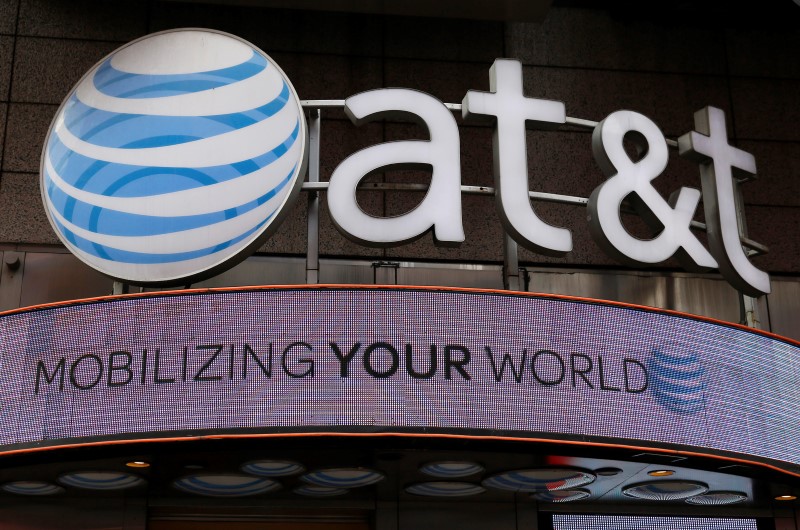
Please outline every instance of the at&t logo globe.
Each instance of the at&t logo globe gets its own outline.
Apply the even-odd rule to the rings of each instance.
[[[66,98],[50,127],[41,162],[42,194],[48,216],[58,236],[71,252],[94,268],[123,281],[142,284],[179,283],[207,277],[231,265],[259,246],[278,224],[287,204],[297,196],[305,171],[307,133],[304,115],[298,97],[286,76],[266,54],[235,36],[207,30],[185,29],[149,35],[118,49],[90,70]]]
[[[685,415],[697,413],[705,409],[706,403],[706,397],[705,370],[696,354],[684,350],[673,343],[669,343],[654,349],[648,363],[648,371],[650,375],[650,385],[653,397],[665,408],[674,412]]]

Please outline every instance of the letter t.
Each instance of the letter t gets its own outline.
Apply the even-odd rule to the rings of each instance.
[[[493,139],[494,151],[494,177],[498,210],[506,231],[519,243],[538,253],[559,256],[572,250],[571,234],[568,229],[552,226],[539,219],[531,206],[529,194],[526,134],[526,121],[539,129],[553,129],[566,122],[565,107],[563,102],[525,97],[523,93],[522,65],[516,60],[496,59],[490,70],[490,92],[468,90],[462,105],[462,115],[466,119],[474,115],[492,116],[497,120]]]
[[[719,265],[720,273],[736,288],[751,297],[770,293],[770,280],[768,274],[755,267],[749,260],[741,244],[734,184],[734,171],[754,178],[756,171],[755,159],[751,154],[732,146],[728,142],[724,112],[720,109],[709,106],[695,112],[694,117],[696,130],[682,135],[678,140],[680,155],[699,163],[700,167],[704,209],[710,250]]]

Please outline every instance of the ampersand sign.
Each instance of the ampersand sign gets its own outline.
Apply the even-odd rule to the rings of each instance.
[[[672,194],[668,202],[650,183],[665,170],[668,160],[668,149],[665,138],[657,125],[644,115],[624,110],[611,113],[594,130],[592,138],[593,155],[608,179],[594,190],[590,197],[588,205],[590,232],[597,243],[607,252],[621,262],[636,265],[648,265],[664,261],[675,255],[684,266],[692,269],[717,267],[716,260],[689,229],[701,195],[700,190],[684,187]],[[624,198],[635,193],[638,209],[649,226],[661,232],[651,239],[640,239],[630,234],[623,225],[620,211]],[[635,141],[641,156],[635,161],[627,154],[623,142],[626,135]]]

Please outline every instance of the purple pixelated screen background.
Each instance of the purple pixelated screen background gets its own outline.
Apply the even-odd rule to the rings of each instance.
[[[137,438],[211,432],[368,431],[425,430],[585,440],[614,439],[645,445],[690,446],[702,451],[749,455],[795,469],[800,462],[800,375],[800,349],[796,344],[734,327],[654,311],[562,299],[479,292],[416,289],[290,288],[209,292],[127,298],[61,306],[0,316],[0,445],[7,449],[51,445],[98,438]]]

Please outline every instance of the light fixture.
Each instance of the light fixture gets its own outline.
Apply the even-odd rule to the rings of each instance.
[[[65,492],[64,488],[48,482],[40,481],[16,481],[14,482],[9,482],[2,485],[2,490],[11,493],[21,495],[28,495],[41,496],[58,494]]]
[[[149,463],[145,461],[130,461],[125,464],[127,467],[136,468],[146,468],[150,467],[150,463]]]
[[[305,466],[297,462],[288,460],[259,460],[245,463],[241,468],[243,472],[259,476],[274,477],[288,476],[300,473],[305,471]]]
[[[458,478],[473,475],[484,471],[484,467],[478,463],[467,461],[438,461],[424,464],[419,469],[422,473],[439,478]]]
[[[281,485],[277,481],[240,474],[194,474],[179,479],[173,482],[174,487],[185,492],[199,495],[217,497],[241,497],[259,494],[279,489]]]
[[[698,505],[725,505],[743,502],[748,498],[746,494],[739,492],[717,491],[709,491],[707,493],[686,499],[687,503]]]
[[[789,501],[796,500],[798,496],[793,495],[786,494],[786,495],[775,496],[775,500],[784,501]]]
[[[671,470],[662,469],[660,470],[654,470],[647,473],[649,476],[658,477],[672,476],[675,472]]]
[[[385,478],[383,474],[374,470],[363,468],[333,468],[319,470],[308,473],[302,476],[301,480],[314,485],[338,488],[348,488],[366,486],[379,482]]]
[[[528,492],[561,490],[570,489],[588,484],[594,481],[597,476],[587,471],[571,468],[536,468],[534,469],[523,469],[510,471],[489,477],[482,482],[482,486],[504,490]]]
[[[632,485],[624,489],[623,492],[627,496],[639,499],[659,501],[667,501],[683,499],[703,494],[708,491],[708,486],[699,482],[673,480],[669,481],[646,482]]]
[[[470,496],[483,493],[487,490],[478,485],[466,482],[433,481],[414,484],[405,489],[406,492],[414,495],[424,496],[445,497],[459,497]]]
[[[582,489],[573,489],[569,490],[562,490],[538,492],[532,494],[531,497],[539,501],[558,503],[572,502],[590,497],[591,493],[589,491]]]
[[[298,487],[293,490],[295,494],[312,497],[326,497],[343,495],[349,492],[350,490],[342,488],[338,488],[312,485],[304,485]]]
[[[98,490],[116,490],[125,489],[138,486],[145,483],[144,479],[136,475],[123,472],[101,471],[86,471],[62,474],[57,480],[64,485],[83,489]]]

